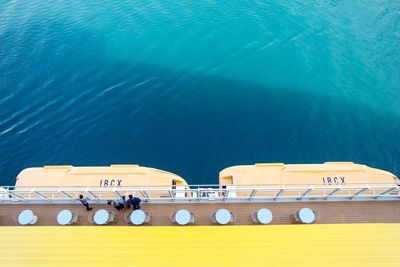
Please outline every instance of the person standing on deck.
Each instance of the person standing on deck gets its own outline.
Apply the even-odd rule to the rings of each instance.
[[[85,206],[87,211],[89,211],[93,208],[91,207],[89,207],[89,203],[88,202],[89,198],[88,197],[84,198],[83,195],[79,195],[79,199],[78,199],[83,205],[84,206]]]

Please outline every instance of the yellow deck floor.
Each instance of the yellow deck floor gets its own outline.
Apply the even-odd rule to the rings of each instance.
[[[229,266],[384,266],[400,266],[400,224],[348,224],[324,225],[280,225],[258,226],[220,226],[154,227],[114,227],[110,226],[102,227],[91,226],[69,227],[0,227],[0,266],[121,266],[150,267],[169,266],[173,267],[186,266],[216,266],[220,267]]]

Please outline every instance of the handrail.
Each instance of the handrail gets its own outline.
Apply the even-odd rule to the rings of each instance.
[[[213,202],[217,201],[230,202],[257,202],[308,201],[312,200],[331,201],[381,200],[400,200],[400,195],[399,186],[394,183],[370,183],[368,184],[356,183],[351,184],[335,185],[286,184],[282,185],[267,184],[261,185],[231,185],[227,186],[217,185],[188,185],[140,186],[102,187],[62,186],[64,187],[49,186],[6,186],[0,187],[0,203],[10,203],[21,202],[42,203],[75,202],[80,194],[90,198],[91,201],[101,202],[105,202],[113,199],[117,199],[121,196],[131,194],[140,197],[146,202],[190,202],[194,201],[203,202]]]
[[[141,188],[143,187],[150,188],[154,188],[161,187],[159,188],[175,186],[180,187],[192,187],[190,188],[199,187],[203,188],[210,187],[235,186],[236,187],[257,187],[259,186],[264,187],[268,187],[297,186],[321,186],[332,187],[338,185],[396,185],[396,183],[380,182],[382,183],[373,182],[375,183],[346,183],[344,184],[314,184],[306,183],[276,184],[242,184],[238,185],[232,184],[191,184],[173,185],[169,184],[159,185],[152,185],[140,186],[136,185],[112,186],[70,186],[71,185],[65,186],[61,186],[63,188],[87,188],[85,187],[94,188],[116,188],[137,187]],[[60,186],[27,186],[7,185],[0,185],[0,188],[34,188],[60,188]]]

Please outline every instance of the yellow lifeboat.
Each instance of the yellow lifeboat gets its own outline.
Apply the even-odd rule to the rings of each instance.
[[[229,185],[303,185],[326,186],[340,185],[363,184],[398,184],[399,180],[396,176],[389,172],[350,162],[327,162],[322,164],[295,164],[273,163],[260,163],[253,165],[244,165],[228,167],[220,172],[219,177],[219,185]]]
[[[311,197],[331,195],[349,195],[362,193],[367,194],[381,194],[385,193],[385,188],[399,185],[399,180],[396,176],[389,172],[350,162],[327,162],[322,164],[295,164],[273,163],[261,163],[253,165],[248,165],[232,166],[221,171],[219,175],[219,184],[220,188],[229,190],[228,196],[247,196],[251,190],[258,188],[257,196],[294,196],[301,197],[306,195]]]
[[[68,165],[62,165],[60,166],[50,166],[27,168],[20,172],[16,180],[16,188],[25,187],[66,187],[70,186],[75,187],[94,187],[98,189],[109,189],[115,187],[158,186],[187,185],[186,181],[181,177],[175,174],[161,170],[152,168],[144,167],[137,165],[117,165],[93,167],[76,167]]]

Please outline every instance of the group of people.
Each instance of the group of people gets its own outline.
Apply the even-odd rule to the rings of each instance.
[[[127,200],[124,194],[119,200],[115,201],[109,201],[109,204],[112,204],[116,209],[120,211],[124,209],[126,206],[126,208],[130,208],[132,206],[134,210],[140,209],[141,208],[140,203],[141,203],[141,199],[130,194]],[[89,206],[89,202],[87,201],[91,200],[88,197],[84,198],[83,195],[79,195],[79,199],[78,200],[83,204],[81,205],[85,206],[87,211],[89,211],[93,208]]]
[[[121,198],[122,199],[120,199],[116,201],[112,201],[111,203],[116,209],[120,211],[124,209],[126,206],[126,208],[130,208],[132,206],[134,210],[140,209],[141,207],[140,205],[141,199],[137,197],[132,197],[134,196],[130,194],[128,197],[128,199],[127,200],[124,194]]]

